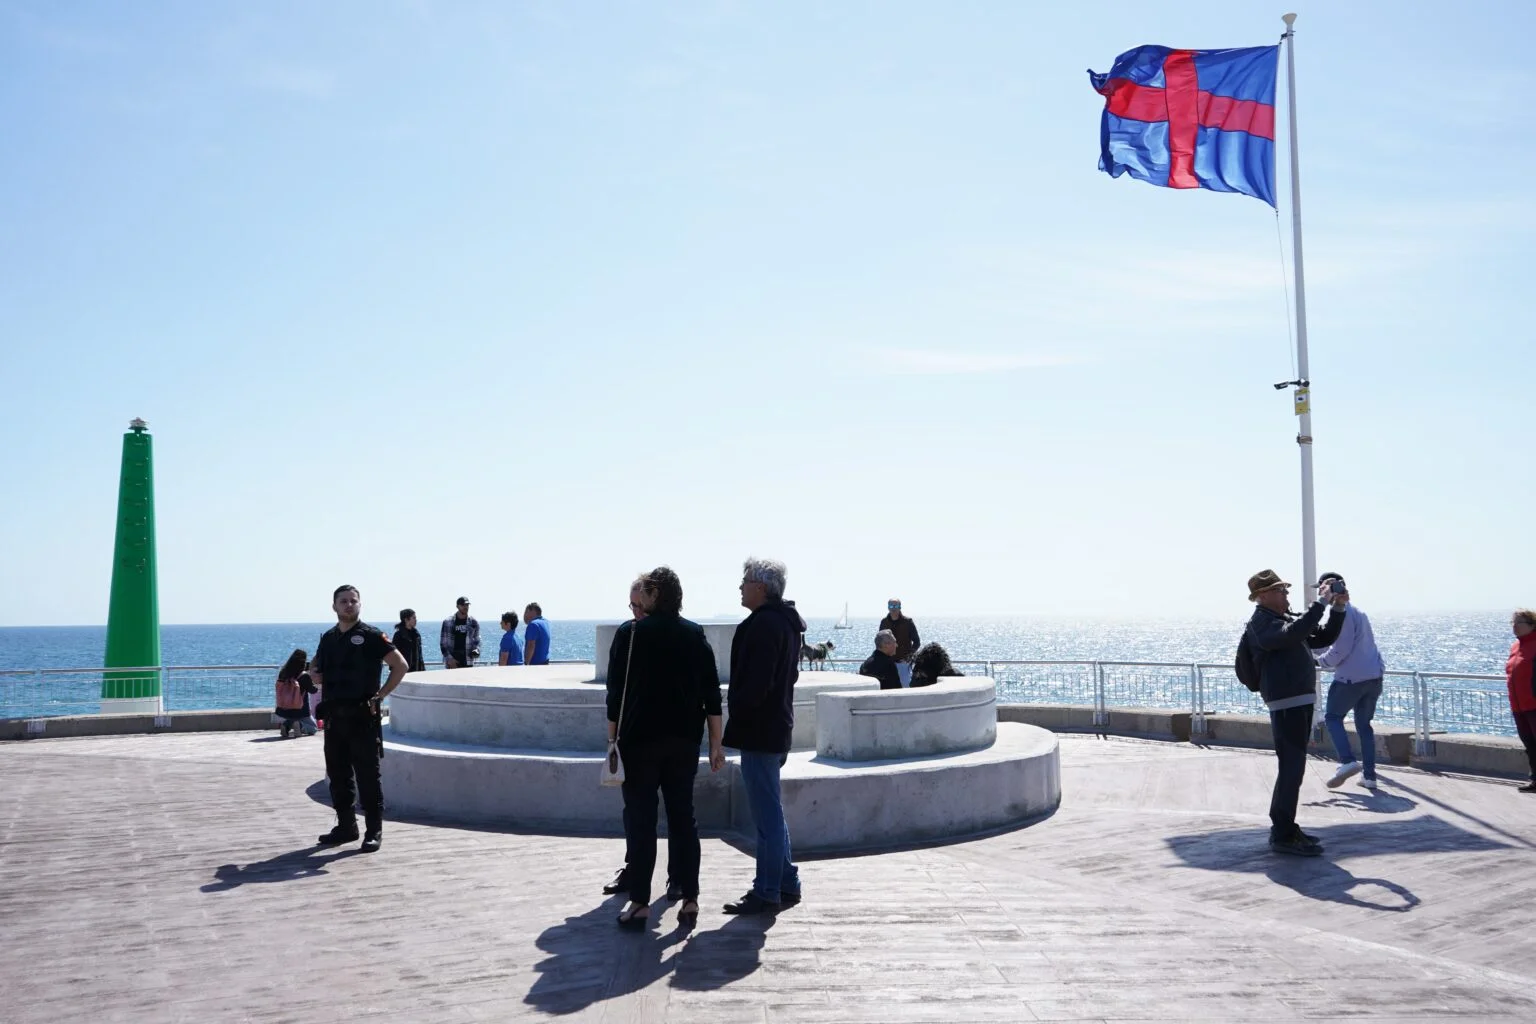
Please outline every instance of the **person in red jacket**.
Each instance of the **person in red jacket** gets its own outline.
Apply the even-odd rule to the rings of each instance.
[[[1536,793],[1536,680],[1533,676],[1533,670],[1536,666],[1536,610],[1518,609],[1512,615],[1512,630],[1515,636],[1506,665],[1508,692],[1512,715],[1519,735],[1525,748],[1531,769],[1532,780],[1520,788],[1521,792]]]

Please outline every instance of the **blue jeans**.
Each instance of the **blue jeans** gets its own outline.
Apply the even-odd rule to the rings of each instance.
[[[780,902],[782,892],[798,896],[800,890],[799,869],[792,863],[790,838],[782,807],[780,783],[781,754],[743,751],[741,755],[741,773],[756,830],[756,875],[752,889],[761,899],[773,903]]]
[[[1335,750],[1342,763],[1349,763],[1355,759],[1343,721],[1344,717],[1353,712],[1356,731],[1360,740],[1364,778],[1376,779],[1376,751],[1371,723],[1382,688],[1382,679],[1352,683],[1333,682],[1330,686],[1326,702],[1325,722]]]

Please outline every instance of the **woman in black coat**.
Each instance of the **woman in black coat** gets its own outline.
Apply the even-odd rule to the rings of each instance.
[[[393,634],[393,644],[406,660],[409,672],[425,671],[421,637],[417,628],[417,616],[413,610],[408,608],[401,611],[400,620]]]
[[[693,786],[699,763],[699,750],[707,724],[711,772],[723,767],[720,685],[713,652],[699,625],[681,617],[682,589],[677,575],[664,566],[641,577],[645,618],[619,626],[611,652],[607,682],[608,735],[616,738],[625,773],[623,788],[629,861],[626,874],[630,902],[618,917],[619,927],[638,930],[646,927],[656,855],[657,789],[667,809],[670,878],[683,901],[678,920],[695,921],[698,913],[700,846],[693,810]]]

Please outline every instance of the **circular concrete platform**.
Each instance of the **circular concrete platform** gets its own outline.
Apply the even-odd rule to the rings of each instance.
[[[1061,798],[1056,736],[1032,725],[995,722],[995,692],[990,680],[981,677],[947,680],[927,689],[883,692],[867,677],[828,672],[803,675],[796,687],[795,748],[781,773],[785,812],[797,851],[863,849],[958,838],[1022,823],[1055,809]],[[446,822],[544,830],[616,834],[622,831],[621,791],[598,785],[606,734],[605,688],[590,665],[494,667],[411,674],[391,696],[391,721],[385,732],[384,786],[391,814]],[[737,761],[733,756],[718,774],[702,763],[695,790],[695,816],[703,830],[750,832],[751,823]],[[829,716],[842,736],[877,727],[869,741],[825,743],[818,755],[818,715]]]

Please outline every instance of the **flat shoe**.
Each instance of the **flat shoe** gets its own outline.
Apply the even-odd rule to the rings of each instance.
[[[648,923],[648,913],[641,913],[637,910],[627,910],[619,914],[616,919],[618,927],[623,930],[632,931],[642,931]]]
[[[678,919],[679,923],[684,923],[691,924],[697,921],[699,913],[698,901],[690,899],[684,901],[678,913]]]

